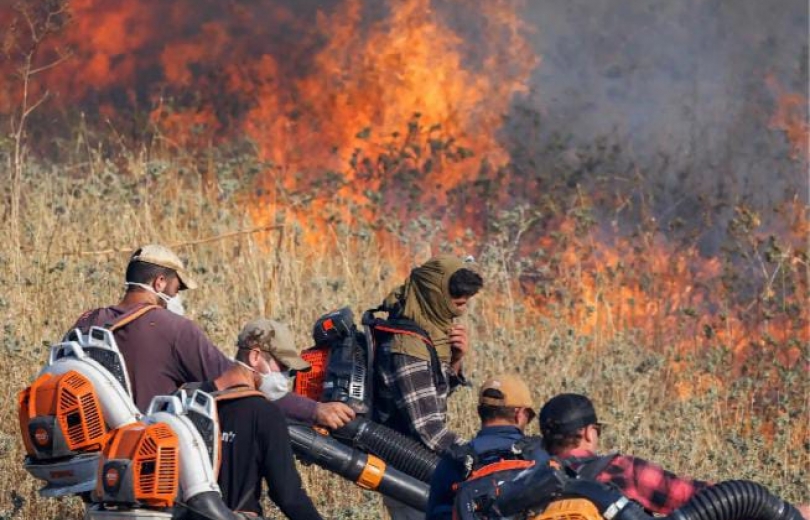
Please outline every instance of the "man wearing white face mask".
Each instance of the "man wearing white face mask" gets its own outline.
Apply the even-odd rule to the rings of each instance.
[[[303,488],[294,462],[284,412],[275,404],[284,401],[289,391],[289,377],[292,371],[307,371],[311,366],[299,356],[289,329],[278,321],[261,318],[250,322],[240,332],[237,343],[236,365],[213,381],[205,382],[195,387],[216,394],[222,441],[221,463],[218,481],[226,504],[231,510],[262,515],[261,502],[262,479],[266,482],[270,498],[289,519],[321,519]],[[316,421],[314,409],[303,414],[311,413],[308,422]],[[257,389],[261,394],[249,392]]]
[[[185,383],[215,379],[233,364],[207,337],[195,323],[182,316],[183,310],[179,292],[198,287],[186,270],[184,263],[174,252],[164,246],[152,244],[138,249],[131,256],[126,269],[125,284],[126,291],[118,305],[86,311],[70,329],[80,328],[85,334],[91,326],[102,326],[113,329],[115,338],[125,360],[132,386],[135,405],[144,412],[154,396],[169,394]]]
[[[287,326],[280,322],[264,318],[260,318],[245,324],[238,337],[236,359],[260,371],[264,375],[259,389],[271,400],[275,402],[287,418],[308,424],[318,424],[336,430],[355,418],[355,411],[347,405],[339,402],[320,403],[290,391],[290,372],[309,370],[310,365],[300,357],[292,335]],[[267,356],[258,356],[259,352]]]

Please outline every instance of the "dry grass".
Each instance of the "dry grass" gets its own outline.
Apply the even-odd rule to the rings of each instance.
[[[482,260],[489,283],[467,317],[473,336],[474,351],[467,368],[473,381],[502,370],[518,370],[531,382],[539,402],[562,390],[587,392],[594,398],[609,424],[605,446],[656,460],[675,471],[713,480],[744,478],[759,481],[791,501],[809,501],[810,457],[808,380],[802,362],[780,372],[781,383],[769,389],[776,394],[765,406],[755,398],[765,381],[755,373],[732,380],[729,361],[722,357],[682,359],[683,354],[662,348],[649,349],[636,330],[619,328],[608,336],[580,335],[566,313],[529,306],[514,282],[512,264],[490,251]],[[186,159],[122,152],[114,163],[89,153],[84,160],[53,167],[26,163],[20,211],[21,251],[10,247],[11,222],[4,220],[0,229],[0,343],[2,347],[0,425],[0,518],[38,519],[80,518],[77,500],[41,500],[36,493],[38,486],[21,468],[23,453],[16,420],[16,393],[30,382],[45,360],[47,349],[84,309],[115,302],[121,293],[126,253],[82,255],[78,252],[136,246],[153,240],[170,244],[254,226],[248,211],[255,168],[250,163],[228,162],[220,165],[221,176],[215,185],[203,185]],[[386,239],[385,247],[364,225],[321,227],[317,242],[303,231],[308,224],[279,216],[284,230],[249,234],[179,249],[188,259],[202,287],[186,298],[190,314],[229,355],[238,331],[245,320],[264,314],[288,321],[304,345],[312,322],[321,313],[349,303],[358,312],[377,303],[404,275],[409,267],[432,252],[417,240]],[[382,518],[379,496],[364,492],[316,468],[304,468],[305,484],[325,518]],[[468,436],[475,432],[474,391],[462,390],[451,400],[451,426]],[[675,393],[675,387],[696,389],[689,395]],[[773,428],[773,434],[763,438],[764,424]],[[0,201],[0,214],[7,215],[6,200]]]

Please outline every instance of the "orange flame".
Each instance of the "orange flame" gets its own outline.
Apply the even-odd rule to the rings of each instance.
[[[61,93],[62,108],[95,100],[101,113],[112,117],[123,107],[149,115],[148,122],[176,147],[204,147],[235,136],[249,138],[269,165],[263,179],[270,197],[249,201],[247,210],[258,223],[273,222],[283,210],[306,224],[305,239],[313,244],[322,242],[330,212],[341,211],[343,222],[370,221],[381,214],[401,216],[397,191],[380,205],[374,201],[393,170],[381,170],[374,160],[390,146],[402,170],[417,170],[415,194],[423,204],[441,208],[447,201],[447,192],[477,174],[480,161],[452,160],[441,154],[425,157],[434,142],[446,147],[449,136],[497,169],[510,158],[496,136],[515,96],[526,91],[530,74],[539,63],[524,39],[525,30],[515,3],[505,0],[450,0],[445,8],[474,17],[479,35],[468,36],[428,0],[397,0],[378,13],[360,0],[332,2],[311,13],[295,4],[260,0],[249,5],[202,0],[127,2],[111,0],[72,0],[73,22],[60,38],[74,50],[72,63],[45,71],[40,84]],[[695,353],[708,346],[724,345],[739,358],[769,342],[810,341],[807,303],[799,301],[799,316],[746,319],[768,306],[770,286],[752,297],[754,307],[746,308],[722,285],[725,266],[719,258],[704,258],[695,247],[677,247],[657,232],[641,240],[591,233],[578,237],[574,220],[563,217],[534,242],[555,257],[555,287],[568,292],[523,302],[540,313],[555,303],[564,303],[567,322],[580,334],[593,336],[595,348],[629,330],[651,347]],[[774,78],[767,79],[777,102],[770,126],[785,132],[794,156],[808,158],[808,126],[803,95],[786,94]],[[790,243],[803,243],[809,231],[806,212],[800,209],[784,235]],[[798,349],[786,346],[775,355],[788,366],[801,362]],[[15,104],[9,85],[0,85],[0,111]],[[336,171],[336,179],[312,194],[312,181],[322,180],[324,171]],[[451,239],[460,238],[466,221],[443,230]],[[314,196],[294,205],[285,194],[302,192]],[[805,281],[786,302],[793,303],[809,290]],[[400,266],[404,255],[391,253],[391,263]],[[785,269],[801,258],[787,255]],[[380,241],[396,248],[395,240],[382,236]],[[708,376],[700,385],[715,384]],[[8,18],[0,8],[0,23]]]
[[[787,93],[773,75],[766,77],[766,82],[776,98],[776,109],[769,123],[771,128],[783,131],[791,147],[791,158],[800,159],[806,164],[810,161],[810,124],[808,120],[808,98],[804,95],[796,93]]]

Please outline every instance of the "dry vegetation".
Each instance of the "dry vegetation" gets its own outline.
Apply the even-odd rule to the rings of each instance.
[[[779,369],[779,384],[769,386],[770,400],[759,400],[766,377],[754,372],[732,379],[728,353],[682,353],[664,348],[650,349],[637,331],[618,329],[608,336],[579,334],[567,313],[528,305],[515,282],[515,249],[495,239],[479,251],[488,284],[468,315],[475,350],[466,366],[473,381],[503,370],[518,370],[532,383],[538,403],[562,390],[587,392],[594,398],[608,423],[605,447],[651,458],[674,470],[711,480],[754,479],[791,501],[809,501],[810,457],[807,345],[801,345],[804,360],[787,369],[776,366],[767,352],[758,360],[765,375]],[[19,222],[10,222],[10,191],[0,201],[0,284],[0,328],[2,404],[0,416],[0,518],[38,519],[80,518],[80,506],[75,499],[43,500],[37,497],[38,484],[24,472],[16,415],[16,394],[31,381],[45,360],[49,344],[59,338],[82,310],[114,302],[120,296],[127,252],[91,253],[110,249],[131,248],[147,242],[181,243],[256,226],[248,213],[260,165],[243,155],[211,159],[218,176],[202,181],[191,160],[176,154],[124,150],[102,154],[78,144],[80,158],[52,167],[28,160],[21,176]],[[280,229],[244,234],[179,247],[202,286],[187,297],[188,312],[229,355],[241,324],[260,314],[287,320],[305,346],[312,321],[324,312],[349,303],[357,312],[376,304],[393,285],[400,283],[409,266],[430,254],[418,233],[401,232],[382,240],[364,225],[335,222],[319,229],[317,241],[304,232],[311,224],[279,215]],[[303,468],[307,487],[325,518],[383,518],[380,499],[316,468]],[[470,436],[476,429],[473,390],[462,390],[451,400],[452,427]],[[3,156],[3,180],[14,170],[12,153]],[[571,292],[573,279],[551,283],[550,289]],[[710,384],[698,385],[696,374],[711,375]],[[19,227],[21,249],[13,247],[16,223]],[[695,389],[677,394],[674,387]]]

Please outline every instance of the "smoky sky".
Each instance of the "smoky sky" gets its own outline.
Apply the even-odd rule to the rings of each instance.
[[[530,94],[515,100],[508,140],[524,159],[538,153],[552,135],[563,136],[571,150],[600,138],[617,145],[625,163],[633,165],[647,187],[655,192],[659,211],[672,215],[689,214],[697,197],[712,197],[766,207],[797,196],[806,203],[808,199],[807,163],[791,157],[791,147],[783,132],[769,127],[779,93],[798,93],[808,98],[808,3],[803,0],[764,2],[757,0],[552,0],[527,2],[523,12],[531,43],[543,60],[532,76]],[[565,148],[559,153],[577,168],[580,157]],[[533,124],[520,115],[525,108],[537,115]],[[769,87],[769,76],[780,88]],[[531,123],[539,128],[526,131]]]

